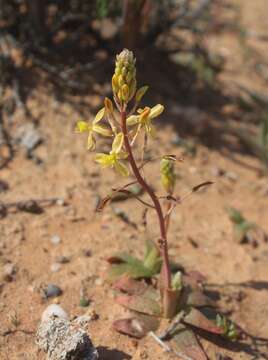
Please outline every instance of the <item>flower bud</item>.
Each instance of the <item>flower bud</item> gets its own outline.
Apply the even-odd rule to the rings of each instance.
[[[160,165],[161,181],[162,185],[167,192],[168,194],[172,194],[174,190],[175,183],[176,177],[174,171],[174,161],[169,159],[163,158],[161,161]]]
[[[140,88],[136,93],[136,94],[135,98],[136,102],[140,102],[142,98],[148,89],[148,86],[144,86]]]
[[[106,97],[104,101],[105,106],[105,110],[110,113],[113,113],[113,105],[112,101],[108,98]]]
[[[118,99],[123,103],[127,104],[131,100],[135,94],[136,90],[136,71],[135,64],[136,60],[132,52],[126,49],[124,49],[120,54],[116,56],[115,72],[112,78],[112,84],[114,96]]]
[[[129,88],[127,84],[124,84],[121,89],[122,93],[122,100],[127,102],[129,97]]]

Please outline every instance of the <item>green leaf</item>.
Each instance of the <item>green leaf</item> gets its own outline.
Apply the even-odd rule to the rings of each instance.
[[[110,278],[113,279],[118,278],[118,277],[123,275],[127,275],[133,278],[148,278],[152,277],[155,273],[152,269],[147,268],[142,261],[132,256],[125,253],[119,253],[114,256],[109,258],[108,261],[113,264],[114,264],[111,268],[109,272]]]
[[[228,209],[227,207],[227,212],[228,212],[230,220],[234,223],[236,224],[240,224],[246,221],[244,217],[240,211],[234,208],[230,207]]]
[[[151,240],[147,240],[146,243],[146,249],[145,253],[144,262],[143,263],[145,267],[149,269],[155,274],[159,273],[161,268],[162,263],[162,259],[159,252],[158,248],[156,246]]]
[[[127,275],[135,279],[144,278],[151,278],[154,274],[151,270],[143,266],[144,265],[137,264],[121,263],[123,264],[118,264],[112,265],[109,274],[110,279],[115,279],[123,275]]]
[[[96,5],[96,11],[97,15],[99,18],[103,18],[107,17],[109,8],[109,1],[107,0],[97,0]]]
[[[145,257],[143,262],[137,258],[126,253],[119,253],[107,259],[111,264],[116,264],[111,267],[110,274],[110,278],[117,278],[123,275],[127,275],[133,278],[149,278],[160,272],[162,261],[157,248],[153,242],[147,241],[146,246],[146,252]]]
[[[238,335],[238,331],[234,323],[225,317],[225,316],[218,314],[216,316],[216,322],[217,326],[221,328],[223,330],[223,334],[222,335],[230,340],[237,340],[239,333]]]
[[[181,291],[183,287],[182,274],[182,272],[181,271],[177,271],[172,277],[171,284],[171,288],[174,290]]]
[[[229,339],[230,340],[236,340],[241,334],[241,329],[225,316],[218,313],[215,308],[211,308],[206,307],[208,308],[203,308],[199,310],[211,321],[215,323],[218,327],[222,329],[222,333],[221,336],[222,336]]]
[[[249,231],[256,227],[256,225],[252,223],[246,221],[240,224],[236,224],[234,228],[235,232],[235,235],[238,242],[241,242],[245,237]]]

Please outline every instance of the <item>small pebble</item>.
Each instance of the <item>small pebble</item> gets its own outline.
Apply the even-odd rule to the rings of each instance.
[[[9,185],[6,181],[2,180],[0,180],[0,193],[5,192],[9,190]]]
[[[91,320],[98,320],[99,318],[99,316],[94,309],[90,308],[86,313],[85,315],[90,316]]]
[[[140,359],[148,359],[148,357],[149,357],[147,352],[144,350],[143,349],[140,353]]]
[[[217,177],[218,177],[222,176],[226,174],[225,170],[221,168],[214,166],[216,167],[212,167],[211,170],[211,172],[212,176]]]
[[[58,200],[57,198],[56,204],[60,206],[65,206],[66,203],[65,202],[63,198],[59,198]]]
[[[174,136],[172,136],[171,141],[170,141],[172,145],[174,145],[178,146],[182,145],[183,141],[181,137],[177,134],[174,134]]]
[[[56,260],[56,263],[63,264],[65,264],[70,262],[70,258],[66,256],[60,255],[61,256],[57,256],[55,260]]]
[[[238,179],[238,175],[236,173],[229,171],[231,172],[226,172],[225,175],[225,177],[234,182],[236,182]]]
[[[101,278],[97,278],[95,281],[95,285],[99,286],[103,285],[103,279]]]
[[[29,123],[22,125],[18,130],[16,135],[15,136],[21,145],[27,149],[27,151],[32,152],[36,147],[42,143],[42,138],[40,133],[34,124],[30,123]]]
[[[92,251],[89,249],[82,249],[82,254],[86,257],[91,257],[92,255]]]
[[[92,319],[93,318],[89,315],[82,315],[78,317],[73,321],[78,325],[81,326],[84,326],[88,324]]]
[[[8,263],[4,266],[3,271],[3,277],[5,281],[11,281],[15,279],[15,275],[17,271],[16,265],[12,263]]]
[[[60,244],[61,240],[60,236],[58,235],[53,235],[50,239],[50,240],[53,245],[57,245]]]
[[[52,284],[48,284],[46,290],[45,288],[44,293],[46,298],[55,297],[61,295],[62,295],[63,291],[62,293],[61,287],[60,289],[57,285]]]
[[[61,264],[59,263],[53,263],[52,265],[51,263],[50,270],[53,272],[58,272],[61,268]]]
[[[42,314],[41,321],[47,321],[51,316],[55,316],[63,318],[67,320],[68,320],[68,315],[64,309],[60,306],[56,304],[50,304],[44,311]]]

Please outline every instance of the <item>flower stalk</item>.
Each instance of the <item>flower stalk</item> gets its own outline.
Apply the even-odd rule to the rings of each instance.
[[[161,273],[162,281],[161,287],[163,291],[170,289],[171,283],[171,276],[169,259],[168,252],[168,247],[166,230],[165,221],[161,205],[156,195],[151,187],[150,187],[142,176],[134,158],[131,146],[129,141],[129,137],[128,132],[126,121],[127,117],[125,111],[121,111],[121,121],[122,131],[124,135],[124,142],[126,150],[129,156],[128,159],[134,175],[139,183],[147,194],[149,195],[154,204],[155,209],[157,213],[159,222],[161,236],[158,242],[160,252],[162,256],[163,260],[163,264]]]
[[[169,257],[168,253],[167,230],[169,222],[169,213],[165,214],[160,199],[156,193],[146,180],[142,172],[143,164],[138,164],[134,155],[134,150],[139,133],[146,137],[153,137],[156,131],[153,125],[154,119],[162,113],[164,109],[163,105],[158,104],[153,107],[138,108],[139,104],[148,88],[147,85],[137,89],[135,58],[131,51],[124,49],[116,58],[115,71],[112,77],[112,86],[115,107],[111,99],[105,98],[104,102],[104,107],[100,110],[92,123],[79,122],[77,128],[79,132],[88,132],[88,150],[94,150],[96,146],[96,135],[101,136],[113,136],[112,149],[108,154],[104,153],[97,153],[95,159],[102,167],[107,167],[114,168],[117,173],[125,177],[129,176],[128,164],[136,180],[151,199],[150,207],[155,210],[158,218],[160,233],[159,239],[156,243],[162,258],[162,267],[160,277],[159,287],[162,298],[162,306],[164,316],[170,318],[175,314],[178,294],[178,291],[173,286]],[[173,164],[167,159],[163,159],[160,166],[161,180],[164,188],[168,195],[172,194],[175,182],[173,168]],[[106,121],[105,127],[101,122]]]

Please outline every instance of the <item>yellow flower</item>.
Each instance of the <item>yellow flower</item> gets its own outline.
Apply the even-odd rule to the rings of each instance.
[[[75,131],[79,133],[88,132],[88,136],[87,147],[90,150],[94,150],[96,145],[96,141],[94,136],[94,132],[100,134],[104,136],[112,136],[112,131],[104,126],[97,124],[101,121],[105,114],[105,108],[103,108],[96,114],[95,118],[92,123],[90,123],[83,121],[79,121],[78,120]]]
[[[120,175],[124,176],[128,176],[129,172],[125,165],[119,160],[125,159],[129,156],[128,155],[127,153],[121,150],[123,145],[124,138],[123,133],[118,133],[120,134],[117,134],[114,140],[112,145],[112,149],[109,154],[100,153],[96,154],[96,158],[95,159],[102,167],[106,167],[115,168],[115,169]]]
[[[134,125],[138,125],[138,129],[145,128],[146,133],[149,135],[154,136],[155,134],[155,130],[153,126],[152,125],[152,119],[153,119],[158,116],[163,112],[164,108],[164,106],[160,104],[156,104],[153,108],[147,107],[138,110],[139,115],[133,115],[129,117],[128,116],[127,123],[129,126]]]

